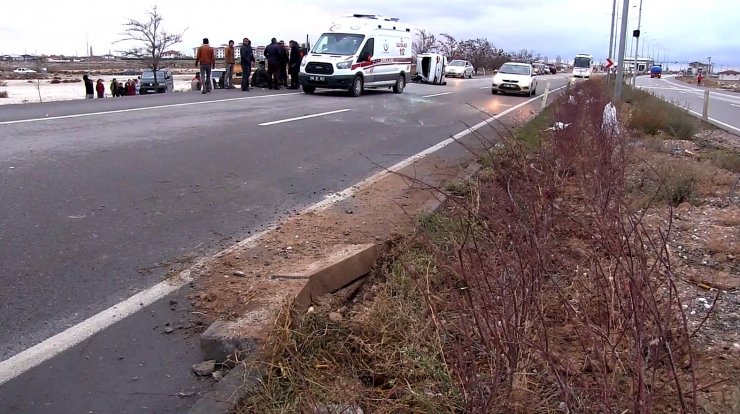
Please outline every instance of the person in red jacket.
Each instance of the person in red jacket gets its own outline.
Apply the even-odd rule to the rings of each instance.
[[[129,80],[127,84],[127,96],[132,96],[136,95],[136,91],[135,84],[132,80]]]
[[[102,79],[98,79],[96,85],[97,97],[100,98],[104,98],[105,88],[105,86]]]

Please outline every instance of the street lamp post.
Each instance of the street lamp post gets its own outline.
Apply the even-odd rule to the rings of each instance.
[[[642,4],[642,0],[640,0],[639,10],[638,15],[638,24],[637,29],[635,32],[635,53],[633,65],[633,69],[632,86],[634,87],[636,83],[637,69],[637,52],[639,49],[639,42],[640,32],[641,20]]]

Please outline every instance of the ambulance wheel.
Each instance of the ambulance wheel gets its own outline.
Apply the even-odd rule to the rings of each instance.
[[[307,85],[302,87],[305,94],[314,94],[316,87],[315,86],[311,86]]]
[[[402,75],[400,75],[397,80],[395,84],[393,86],[393,92],[396,94],[401,94],[403,91],[405,87],[406,82],[405,81],[405,77]]]
[[[351,96],[356,97],[362,96],[361,95],[363,90],[363,80],[361,76],[356,76],[353,81],[352,86],[349,91]]]

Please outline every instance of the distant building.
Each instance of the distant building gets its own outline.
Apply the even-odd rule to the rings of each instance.
[[[254,55],[257,62],[264,60],[264,54],[265,46],[258,46],[253,48]],[[225,50],[228,45],[223,45],[218,47],[214,47],[214,50],[217,60],[222,60],[225,56]],[[235,60],[238,62],[240,59],[240,44],[235,44]],[[193,47],[193,58],[197,55],[197,51],[198,47]]]
[[[688,69],[686,70],[686,74],[691,75],[698,75],[700,72],[704,74],[711,73],[711,66],[708,64],[700,62],[692,62],[688,64]]]
[[[185,57],[184,56],[181,52],[172,50],[170,51],[166,51],[161,54],[162,59],[182,59]]]
[[[647,73],[654,64],[655,64],[653,59],[648,57],[637,57],[636,61],[637,65],[637,73]],[[630,73],[634,72],[635,61],[635,57],[624,57],[624,68],[625,72]]]
[[[727,70],[718,73],[719,79],[721,81],[740,81],[740,72],[733,70]]]

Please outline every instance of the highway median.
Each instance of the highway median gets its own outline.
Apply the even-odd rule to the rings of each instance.
[[[665,122],[646,129],[640,110],[664,110],[645,95],[612,105],[606,86],[595,79],[571,87],[550,106],[519,129],[495,122],[474,132],[477,166],[455,179],[430,182],[425,175],[393,174],[393,178],[436,193],[440,201],[432,208],[407,212],[401,202],[380,207],[411,219],[400,232],[379,222],[364,227],[378,234],[390,229],[392,236],[368,274],[312,297],[311,304],[292,301],[282,303],[254,358],[244,363],[249,375],[237,413],[502,412],[622,412],[636,406],[640,412],[698,412],[698,408],[733,413],[733,396],[740,395],[740,346],[738,342],[738,227],[740,220],[736,140],[724,132],[687,120],[677,120],[671,111]],[[362,211],[350,205],[325,219],[336,224]],[[342,224],[347,240],[355,232]],[[316,234],[331,237],[318,228]]]

